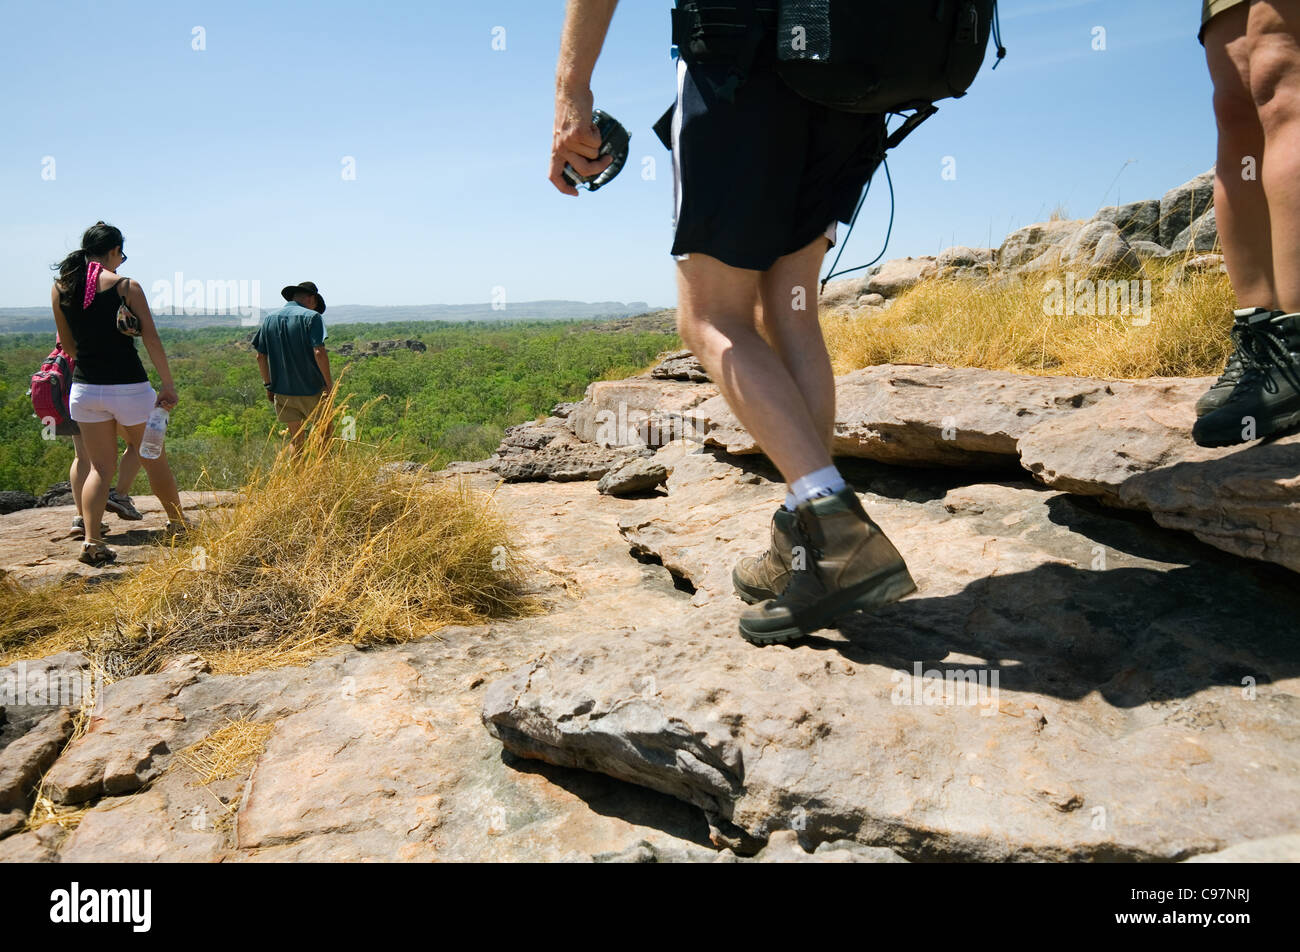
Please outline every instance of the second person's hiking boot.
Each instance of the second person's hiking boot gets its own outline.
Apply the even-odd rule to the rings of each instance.
[[[1199,418],[1223,405],[1241,378],[1244,368],[1244,359],[1248,345],[1244,342],[1247,335],[1247,326],[1252,319],[1260,315],[1274,315],[1282,313],[1263,308],[1247,308],[1234,311],[1234,324],[1232,330],[1234,349],[1228,360],[1224,371],[1207,392],[1198,399],[1195,405],[1195,411]]]
[[[108,499],[106,503],[106,509],[122,519],[130,521],[138,521],[144,518],[143,514],[134,506],[133,501],[129,495],[121,493],[115,488],[110,490]]]
[[[740,618],[740,632],[749,642],[760,645],[785,643],[836,623],[837,619],[857,611],[874,609],[901,599],[917,589],[902,557],[880,528],[869,518],[851,487],[804,503],[798,507],[789,583],[779,597],[747,609]]]
[[[784,590],[791,576],[791,553],[797,521],[796,514],[783,506],[773,515],[771,523],[771,546],[762,555],[742,558],[732,570],[733,585],[740,598],[751,604],[778,597]]]
[[[1242,374],[1229,396],[1218,408],[1197,419],[1193,431],[1194,440],[1199,445],[1213,447],[1231,446],[1283,433],[1300,425],[1300,314],[1273,313],[1254,317],[1247,324],[1241,335],[1244,345]]]

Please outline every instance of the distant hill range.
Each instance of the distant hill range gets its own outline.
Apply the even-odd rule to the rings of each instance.
[[[327,322],[337,324],[426,321],[464,322],[560,320],[616,320],[647,313],[653,309],[645,302],[588,302],[545,300],[494,306],[490,304],[385,306],[343,305],[329,306],[326,312]],[[48,305],[43,307],[0,308],[0,333],[53,333],[56,328]],[[158,326],[170,328],[191,328],[247,325],[251,319],[237,315],[217,314],[170,314],[163,312],[155,315]],[[264,312],[273,309],[278,303],[263,308]]]

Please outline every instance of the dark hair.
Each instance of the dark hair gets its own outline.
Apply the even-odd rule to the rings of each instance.
[[[124,239],[121,230],[100,220],[84,232],[80,248],[72,252],[51,269],[59,271],[55,281],[59,294],[60,306],[65,309],[79,308],[84,297],[87,266],[90,256],[99,257],[123,245]]]

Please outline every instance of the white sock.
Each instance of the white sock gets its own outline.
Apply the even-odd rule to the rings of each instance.
[[[845,488],[847,484],[833,465],[816,471],[798,479],[790,486],[790,492],[798,505],[815,498],[831,495]]]
[[[789,492],[785,498],[783,505],[784,509],[789,512],[794,512],[797,505],[797,501],[793,493]]]

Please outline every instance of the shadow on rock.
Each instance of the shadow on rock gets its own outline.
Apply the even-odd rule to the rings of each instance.
[[[1000,688],[1077,700],[1096,690],[1112,705],[1127,709],[1152,702],[1188,697],[1211,685],[1266,684],[1300,674],[1300,640],[1296,636],[1300,599],[1284,578],[1227,577],[1214,562],[1205,562],[1166,571],[1130,567],[1096,571],[1049,563],[1027,572],[978,579],[953,596],[914,597],[871,615],[859,614],[843,621],[840,630],[848,642],[814,636],[803,643],[811,647],[839,651],[852,662],[876,664],[911,672],[918,660],[925,669],[998,670]],[[953,654],[981,659],[980,664],[941,661]]]

